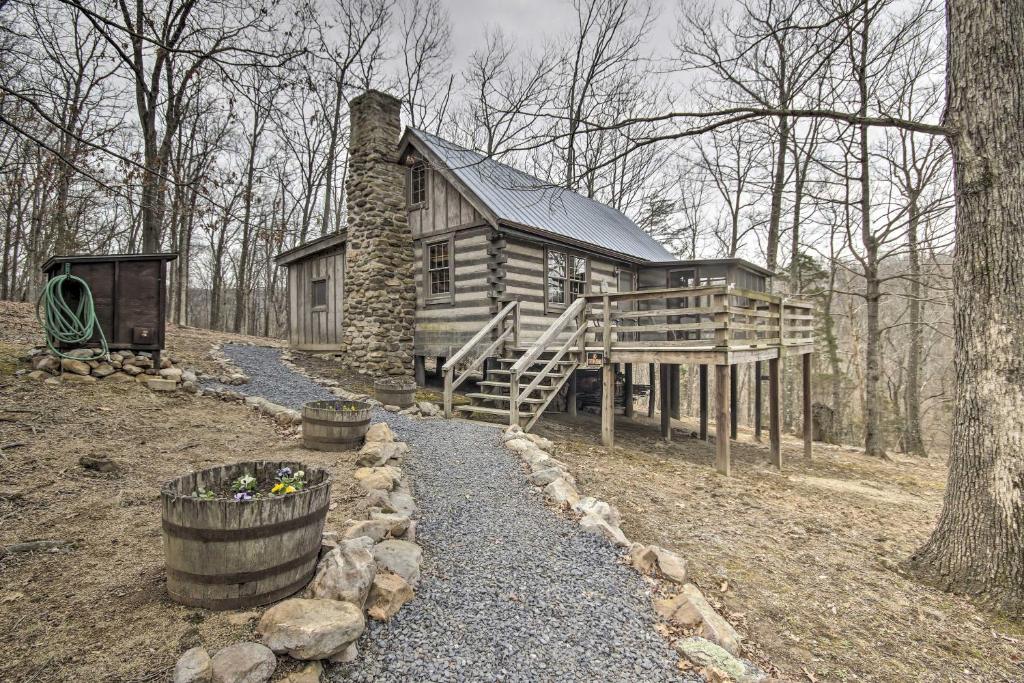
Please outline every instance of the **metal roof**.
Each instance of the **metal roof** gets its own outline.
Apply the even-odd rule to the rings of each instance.
[[[605,250],[646,261],[670,261],[675,259],[669,251],[618,210],[564,188],[555,187],[522,171],[418,129],[408,128],[407,136],[411,135],[424,147],[423,152],[432,155],[470,191],[489,211],[497,222],[519,227],[532,228],[576,242],[591,244]]]

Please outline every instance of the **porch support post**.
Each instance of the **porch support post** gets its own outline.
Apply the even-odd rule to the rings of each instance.
[[[648,373],[650,386],[648,404],[648,417],[653,418],[656,406],[657,388],[656,366],[653,362],[648,365]]]
[[[699,367],[699,438],[703,441],[708,441],[708,410],[709,406],[708,377],[708,366],[702,363]]]
[[[602,400],[601,413],[602,427],[601,432],[603,445],[609,448],[614,447],[614,422],[615,414],[614,410],[615,378],[614,366],[606,361],[602,367]]]
[[[567,412],[570,417],[577,417],[577,374],[575,370],[573,370],[568,380],[567,401]]]
[[[438,356],[435,360],[436,365],[435,370],[434,377],[442,377],[442,367],[446,361],[446,358]]]
[[[624,411],[625,417],[630,418],[634,417],[633,400],[633,363],[626,363],[624,366],[625,375],[624,380]]]
[[[728,433],[730,418],[731,399],[730,365],[716,365],[716,448],[716,471],[726,476],[730,476],[730,439]]]
[[[671,416],[675,419],[681,419],[680,386],[681,375],[680,370],[681,366],[678,364],[672,364],[670,367],[670,384],[669,388],[671,401]]]
[[[425,357],[421,355],[416,355],[414,358],[414,372],[416,385],[421,387],[425,386]]]
[[[736,441],[738,434],[738,365],[731,363],[730,367],[730,438]]]
[[[754,441],[761,442],[763,402],[762,395],[762,361],[755,361],[754,366],[754,373],[755,377],[754,388]]]
[[[781,358],[771,358],[769,362],[769,439],[770,443],[769,460],[775,467],[781,470],[782,464],[781,448],[780,399],[780,366]]]
[[[668,364],[660,364],[660,415],[661,435],[666,440],[671,440],[671,419],[670,392],[668,388],[670,372],[670,368]]]
[[[804,451],[804,457],[809,460],[812,456],[812,445],[813,435],[812,426],[811,363],[812,355],[807,353],[802,356],[803,429]]]

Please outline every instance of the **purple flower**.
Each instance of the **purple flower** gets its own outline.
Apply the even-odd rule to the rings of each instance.
[[[292,474],[292,470],[288,467],[285,467],[277,471],[277,476],[279,479]]]
[[[234,499],[237,501],[249,500],[253,499],[250,493],[245,491],[240,491],[234,495]]]

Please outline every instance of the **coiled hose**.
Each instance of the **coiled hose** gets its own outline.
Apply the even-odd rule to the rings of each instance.
[[[78,360],[89,361],[109,356],[108,344],[102,329],[97,320],[92,293],[87,283],[82,279],[66,272],[48,279],[37,302],[36,317],[46,334],[47,346],[52,353],[63,358],[73,358],[60,352],[57,347],[61,345],[82,346],[88,342],[97,333],[101,346],[93,356],[86,358],[74,357]],[[78,289],[77,305],[73,310],[68,303],[68,298],[74,299],[73,293]]]

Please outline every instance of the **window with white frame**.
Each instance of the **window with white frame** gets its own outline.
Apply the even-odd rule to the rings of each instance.
[[[585,258],[554,250],[548,250],[546,260],[546,278],[547,282],[546,301],[549,306],[558,307],[565,306],[586,292],[587,270],[587,262]]]
[[[427,170],[425,162],[417,162],[410,168],[410,181],[409,200],[411,205],[422,205],[426,203],[427,197]]]
[[[428,296],[438,298],[447,298],[451,293],[451,265],[450,242],[447,240],[427,245],[427,274]]]

